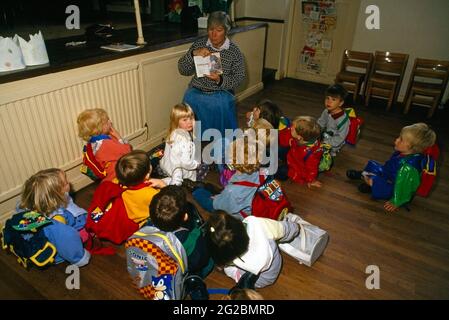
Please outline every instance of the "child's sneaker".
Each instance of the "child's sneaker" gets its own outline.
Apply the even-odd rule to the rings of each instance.
[[[362,193],[363,193],[367,194],[372,192],[372,188],[367,184],[365,183],[363,183],[359,185],[358,190]]]
[[[346,173],[346,175],[349,179],[354,180],[361,180],[362,178],[362,171],[352,170],[347,170]]]

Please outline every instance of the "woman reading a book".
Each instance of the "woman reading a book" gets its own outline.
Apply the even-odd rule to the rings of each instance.
[[[230,19],[225,12],[218,11],[210,14],[207,23],[208,37],[195,41],[187,52],[178,62],[178,67],[180,74],[193,77],[185,94],[183,101],[191,106],[197,119],[201,122],[201,133],[210,128],[218,129],[224,137],[225,129],[237,129],[234,91],[245,78],[245,68],[243,55],[237,45],[230,41],[227,34],[231,27]],[[204,60],[209,62],[209,70],[204,71]]]

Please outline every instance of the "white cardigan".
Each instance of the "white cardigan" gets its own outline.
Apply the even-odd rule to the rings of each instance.
[[[160,162],[160,167],[169,177],[163,179],[167,184],[174,185],[181,185],[184,178],[185,179],[189,179],[196,182],[196,169],[200,163],[195,160],[195,145],[188,131],[181,129],[175,129],[171,134],[170,139],[171,143],[166,143],[163,157]]]

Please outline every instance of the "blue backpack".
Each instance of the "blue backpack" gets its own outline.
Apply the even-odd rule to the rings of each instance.
[[[53,222],[49,219],[40,213],[28,210],[14,214],[11,218],[7,220],[3,229],[1,240],[3,249],[12,252],[17,258],[17,262],[27,269],[30,261],[38,267],[43,267],[54,262],[54,258],[57,252],[55,246],[50,243],[43,230],[43,227]]]

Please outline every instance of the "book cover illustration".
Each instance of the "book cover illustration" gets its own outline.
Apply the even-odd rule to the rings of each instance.
[[[209,75],[212,73],[222,74],[223,73],[220,55],[219,51],[214,53],[209,54],[211,55],[205,57],[199,56],[195,56],[193,57],[194,59],[197,77],[204,77],[205,75]]]

